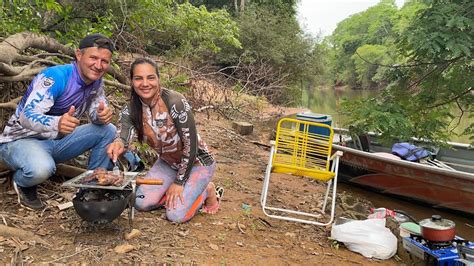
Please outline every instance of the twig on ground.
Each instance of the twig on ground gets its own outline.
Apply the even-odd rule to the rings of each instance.
[[[88,250],[92,248],[86,248],[84,249],[83,249],[70,255],[62,257],[56,259],[51,261],[43,262],[43,263],[47,264],[51,263],[64,259],[72,257],[78,254]]]

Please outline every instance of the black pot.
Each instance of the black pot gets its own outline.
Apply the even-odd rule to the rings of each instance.
[[[93,192],[103,196],[96,199],[89,200],[84,197],[86,193],[90,193],[90,190],[82,189],[76,194],[73,200],[73,205],[76,212],[82,219],[90,223],[101,224],[110,222],[117,218],[129,204],[132,198],[132,190],[96,190]]]

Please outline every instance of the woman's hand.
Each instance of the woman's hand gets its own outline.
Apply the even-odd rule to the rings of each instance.
[[[112,161],[115,162],[116,162],[118,158],[121,154],[125,152],[125,147],[124,143],[120,140],[117,140],[108,145],[107,150],[107,154]]]
[[[175,209],[177,205],[178,199],[180,200],[181,204],[185,205],[184,204],[183,194],[184,186],[173,183],[168,189],[166,193],[166,205],[167,209],[171,209],[171,208]]]

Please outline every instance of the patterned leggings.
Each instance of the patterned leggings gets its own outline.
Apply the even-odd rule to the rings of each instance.
[[[191,171],[189,179],[184,185],[183,196],[184,206],[179,200],[176,209],[167,209],[166,213],[168,220],[178,223],[188,222],[194,216],[203,204],[207,196],[207,187],[215,171],[216,165],[215,163],[209,166],[194,166]],[[167,163],[160,159],[158,159],[144,178],[149,179],[156,179],[160,178],[164,181],[163,185],[139,185],[136,192],[136,201],[135,205],[136,209],[143,211],[149,211],[164,205],[166,197],[165,196],[166,192],[170,186],[175,180],[178,171],[171,168]]]

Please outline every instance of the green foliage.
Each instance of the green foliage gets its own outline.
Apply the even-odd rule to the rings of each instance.
[[[216,10],[210,13],[204,6],[197,8],[188,3],[178,4],[171,0],[107,1],[94,1],[90,0],[69,2],[65,1],[57,2],[53,0],[42,1],[22,0],[15,0],[2,3],[0,14],[0,33],[2,37],[26,30],[48,34],[64,43],[73,43],[85,35],[97,32],[114,37],[115,33],[120,48],[146,48],[152,51],[198,60],[202,59],[221,50],[224,46],[240,47],[237,25],[225,10]]]
[[[255,5],[265,9],[268,10],[274,14],[275,14],[292,17],[294,18],[296,14],[296,10],[297,0],[255,0],[251,2],[255,4]]]
[[[370,80],[375,81],[379,78],[392,82],[377,98],[343,104],[344,110],[353,114],[350,123],[359,131],[371,130],[381,132],[386,140],[395,139],[405,140],[411,136],[439,141],[449,140],[459,122],[460,115],[472,117],[474,102],[473,88],[474,80],[474,65],[472,59],[474,48],[474,19],[471,13],[474,8],[474,1],[419,1],[409,2],[397,15],[400,19],[395,28],[394,41],[389,43],[390,47],[396,46],[398,64],[393,64],[392,57],[388,61],[392,67],[377,68],[376,75]],[[356,50],[371,62],[387,64],[382,47],[362,46]],[[374,70],[354,56],[356,72],[360,82],[366,83]],[[474,140],[472,121],[462,134]],[[459,109],[459,115],[452,114],[454,109]]]
[[[105,10],[102,14],[96,12],[90,13],[95,15],[82,16],[78,10],[77,5],[70,3],[61,4],[54,0],[46,0],[42,1],[38,0],[33,1],[29,0],[15,0],[11,1],[3,1],[0,13],[0,35],[5,36],[24,31],[36,32],[50,35],[62,43],[71,44],[89,33],[100,32],[106,35],[111,35],[112,31],[111,21],[113,17],[109,10]]]
[[[173,76],[166,79],[161,79],[161,82],[164,87],[172,89],[179,92],[184,93],[188,91],[190,87],[183,85],[188,82],[188,78],[190,78],[185,74],[180,74]]]
[[[366,11],[355,14],[340,22],[330,39],[335,51],[334,58],[333,71],[336,75],[336,84],[341,83],[356,88],[367,85],[371,86],[375,85],[370,81],[377,72],[370,68],[370,73],[361,74],[361,63],[353,61],[360,57],[354,55],[359,48],[365,45],[380,45],[389,46],[392,41],[392,30],[396,16],[397,10],[396,6],[393,0],[383,0],[378,4],[366,10]],[[359,66],[359,73],[357,73],[356,66]]]
[[[451,117],[449,109],[444,107],[426,109],[410,104],[410,102],[419,99],[414,99],[410,95],[399,91],[391,89],[387,89],[378,97],[353,101],[343,101],[342,108],[346,111],[350,111],[351,119],[345,126],[350,127],[357,133],[372,131],[382,133],[382,141],[386,143],[392,143],[395,141],[408,141],[412,137],[431,139],[437,141],[444,140],[449,137],[447,125],[442,121]]]
[[[173,1],[157,1],[141,0],[131,4],[127,16],[129,16],[129,31],[139,38],[142,43],[146,43],[147,48],[151,51],[182,57],[186,57],[193,60],[200,60],[218,52],[224,47],[229,46],[236,47],[240,47],[240,43],[238,39],[238,29],[236,24],[225,10],[208,11],[204,5],[198,8],[193,6],[189,3],[177,4],[173,4]]]
[[[236,23],[230,19],[229,14],[223,10],[217,10],[209,13],[204,6],[196,8],[189,4],[187,3],[178,6],[174,23],[175,30],[180,34],[176,38],[182,41],[181,48],[187,55],[196,54],[206,54],[206,50],[211,50],[214,54],[221,50],[220,46],[224,45],[228,45],[239,48],[242,47],[237,37],[238,28]]]
[[[53,0],[42,1],[16,0],[12,1],[2,1],[0,12],[0,29],[1,36],[8,36],[8,35],[23,31],[40,32],[43,19],[43,14],[50,10],[53,11],[62,12],[62,7]]]
[[[355,54],[350,58],[354,61],[355,72],[357,75],[357,81],[362,87],[367,89],[374,88],[380,83],[380,76],[376,76],[377,73],[380,67],[379,64],[385,64],[389,61],[387,55],[388,50],[386,46],[380,45],[371,45],[367,44],[358,48]]]
[[[278,12],[261,4],[251,4],[238,18],[240,30],[242,49],[235,49],[220,55],[220,62],[224,65],[235,65],[239,63],[270,66],[268,71],[246,69],[259,79],[259,85],[265,87],[275,83],[275,80],[282,79],[284,88],[277,86],[270,97],[275,103],[298,103],[301,92],[301,80],[315,82],[321,75],[324,62],[322,52],[323,46],[317,43],[314,38],[303,34],[294,16],[288,14],[285,8]]]
[[[431,6],[418,12],[416,17],[413,22],[401,35],[399,42],[400,51],[410,57],[416,60],[424,60],[429,57],[431,62],[439,62],[465,56],[470,57],[474,48],[474,37],[473,30],[474,24],[472,11],[474,8],[474,2],[467,0],[459,0],[457,1],[427,1]]]
[[[296,11],[297,0],[254,0],[250,1],[246,0],[236,0],[238,1],[230,0],[189,0],[191,4],[198,7],[202,5],[211,10],[218,9],[224,9],[234,14],[238,14],[240,12],[256,6],[266,9],[276,14],[283,14],[295,17]],[[241,5],[242,1],[244,3],[243,10],[241,10]],[[186,0],[182,0],[178,2],[189,2]],[[237,10],[235,10],[236,6],[237,5]]]

